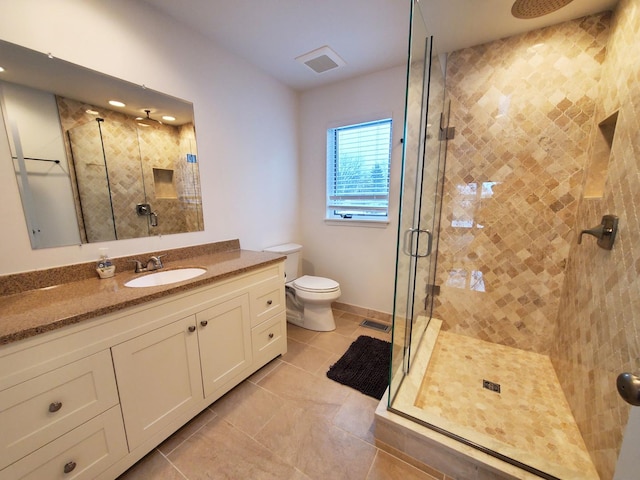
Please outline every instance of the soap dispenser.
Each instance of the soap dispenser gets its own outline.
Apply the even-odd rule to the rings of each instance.
[[[97,264],[96,270],[100,278],[109,278],[115,276],[115,265],[113,265],[108,255],[108,248],[100,248],[100,258]]]

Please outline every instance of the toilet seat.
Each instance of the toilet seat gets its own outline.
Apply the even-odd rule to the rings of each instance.
[[[340,287],[338,282],[327,278],[305,275],[293,281],[292,284],[295,289],[305,292],[316,293],[332,293],[338,291]]]

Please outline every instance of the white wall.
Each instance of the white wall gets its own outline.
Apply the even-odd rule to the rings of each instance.
[[[194,106],[204,207],[205,232],[38,250],[31,250],[5,134],[0,133],[0,224],[4,230],[0,254],[0,275],[97,259],[99,246],[108,246],[112,257],[238,238],[243,248],[258,249],[298,237],[298,218],[295,206],[298,201],[297,93],[215,45],[210,41],[141,3],[128,0],[19,0],[0,0],[0,39],[43,52],[50,52],[56,57],[193,102]]]
[[[300,97],[300,137],[301,159],[300,173],[301,195],[300,202],[301,242],[303,246],[303,273],[329,277],[339,282],[343,296],[337,301],[379,311],[392,313],[393,302],[400,180],[401,172],[403,123],[406,82],[406,67],[401,66],[305,92]],[[330,224],[325,222],[326,180],[326,130],[338,122],[356,122],[368,120],[370,115],[392,113],[393,128],[389,223],[385,228]]]

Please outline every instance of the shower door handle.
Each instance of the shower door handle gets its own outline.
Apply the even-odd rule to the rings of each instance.
[[[403,251],[406,255],[411,256],[412,256],[413,239],[413,234],[416,230],[411,228],[407,230],[406,230],[404,234],[403,245]],[[411,241],[411,245],[407,245],[409,240]]]
[[[432,249],[433,237],[432,233],[428,230],[422,229],[417,229],[411,228],[405,231],[403,245],[403,250],[406,255],[411,256],[417,258],[421,258],[428,257],[431,253]],[[418,241],[421,233],[426,234],[428,238],[426,253],[422,254],[417,251],[413,254],[414,246],[414,234],[417,234]],[[419,245],[416,242],[416,244],[419,249]]]
[[[431,253],[432,249],[433,237],[432,233],[428,230],[418,230],[418,239],[420,233],[425,233],[428,237],[428,239],[426,253],[422,254],[416,253],[416,256],[419,258],[428,257]]]

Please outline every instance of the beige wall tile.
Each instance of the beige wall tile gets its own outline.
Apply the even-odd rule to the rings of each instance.
[[[454,52],[449,58],[447,83],[451,96],[452,125],[456,127],[456,138],[449,141],[437,282],[441,287],[434,315],[444,320],[443,328],[493,342],[542,353],[548,353],[553,335],[568,254],[572,242],[588,149],[588,138],[596,105],[602,58],[608,34],[609,14],[584,18],[525,34]]]
[[[601,133],[595,125],[618,110],[618,119],[610,154],[604,159],[606,176],[600,197],[580,199],[573,242],[568,257],[566,276],[557,318],[552,354],[552,360],[581,432],[602,478],[612,478],[630,407],[619,398],[615,386],[616,375],[626,371],[638,373],[640,369],[640,301],[640,222],[639,217],[640,195],[637,180],[640,170],[640,101],[640,9],[637,0],[622,0],[613,16],[594,119],[587,170],[599,160],[598,137]],[[586,236],[581,246],[575,243],[575,233],[599,224],[601,216],[608,213],[619,215],[620,227],[613,251],[598,249],[594,238]]]

